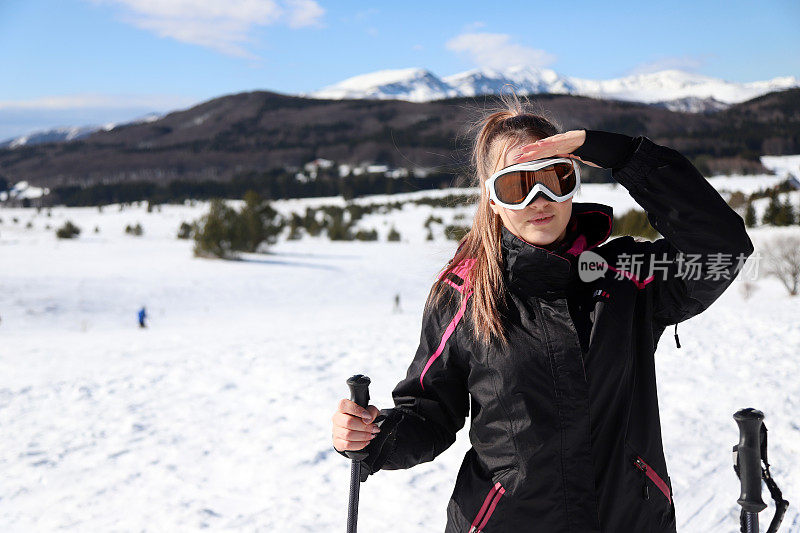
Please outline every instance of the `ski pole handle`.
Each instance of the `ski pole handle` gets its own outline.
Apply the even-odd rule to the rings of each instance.
[[[350,390],[350,399],[361,407],[367,409],[369,402],[369,385],[371,382],[370,378],[361,374],[355,374],[347,380],[347,384]],[[345,451],[345,454],[351,459],[359,461],[367,457],[368,453],[361,451]]]
[[[346,451],[345,453],[351,460],[350,494],[349,497],[347,527],[347,533],[357,533],[357,527],[358,509],[361,475],[361,461],[367,457],[368,453],[361,451]],[[347,384],[350,390],[351,395],[350,399],[364,409],[368,408],[369,398],[369,393],[368,388],[371,380],[366,376],[357,374],[347,380]]]
[[[737,501],[745,512],[752,513],[758,513],[767,507],[762,498],[762,485],[760,429],[765,415],[761,411],[751,408],[747,408],[737,411],[733,416],[739,427],[740,439],[737,448],[737,462],[739,466],[739,470],[741,485],[741,492],[740,497]]]

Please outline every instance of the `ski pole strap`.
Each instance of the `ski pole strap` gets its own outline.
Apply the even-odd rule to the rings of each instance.
[[[761,457],[765,466],[762,469],[762,476],[773,500],[775,501],[776,508],[775,513],[768,529],[766,533],[776,533],[782,521],[789,504],[787,500],[783,499],[782,493],[771,475],[769,468],[770,466],[767,459],[767,428],[762,421],[761,432]]]
[[[776,533],[782,521],[789,504],[787,500],[783,499],[782,493],[771,474],[769,468],[770,466],[767,459],[767,430],[766,426],[762,421],[759,432],[760,434],[760,450],[761,460],[764,465],[761,469],[761,476],[765,483],[776,506],[775,512],[766,533]],[[740,529],[742,533],[748,533],[746,511],[742,510],[740,517]],[[737,475],[737,478],[741,479],[738,461],[738,444],[734,448],[734,469]]]

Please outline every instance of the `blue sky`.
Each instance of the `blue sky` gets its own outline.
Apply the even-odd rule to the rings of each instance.
[[[0,5],[0,139],[39,128],[123,120],[146,113],[181,108],[223,94],[262,89],[286,93],[308,92],[359,74],[385,69],[424,67],[441,77],[477,67],[523,62],[580,78],[607,79],[635,73],[674,68],[739,82],[800,74],[800,2],[785,0],[760,3],[739,1],[603,2],[443,2],[425,1],[384,2],[301,0],[1,0]]]

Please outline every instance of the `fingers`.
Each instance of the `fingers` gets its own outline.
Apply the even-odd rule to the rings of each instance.
[[[370,422],[376,419],[376,418],[380,413],[380,411],[376,406],[372,405],[368,405],[368,410],[370,414],[370,418],[369,420]]]
[[[583,130],[573,130],[567,132],[544,138],[532,143],[524,145],[518,148],[518,154],[511,159],[517,163],[556,156],[561,157],[565,157],[584,143],[585,133]]]
[[[359,450],[367,446],[378,433],[356,431],[340,427],[334,427],[332,434],[332,439],[334,447],[339,451],[354,450]]]
[[[370,404],[366,410],[350,400],[342,399],[339,403],[336,411],[332,417],[332,438],[334,446],[338,451],[359,450],[367,446],[380,430],[378,426],[371,423],[379,413],[379,408]]]
[[[603,168],[599,165],[586,161],[582,160],[580,157],[574,156],[569,156],[584,164],[597,168]]]
[[[348,399],[341,399],[338,405],[338,412],[346,413],[358,417],[362,417],[368,422],[372,420],[374,416],[370,410],[363,408],[354,402]],[[375,406],[367,406],[371,408]],[[377,408],[375,408],[376,412]]]

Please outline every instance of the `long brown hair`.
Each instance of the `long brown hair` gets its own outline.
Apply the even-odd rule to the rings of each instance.
[[[462,303],[471,293],[472,303],[470,315],[478,339],[488,345],[493,336],[504,343],[505,339],[501,316],[504,310],[505,296],[501,247],[500,243],[502,220],[490,209],[488,196],[483,185],[487,178],[503,166],[506,152],[514,145],[531,142],[560,133],[560,126],[543,111],[535,112],[530,109],[533,105],[527,99],[521,100],[514,92],[498,96],[500,104],[487,109],[479,110],[479,116],[470,124],[469,133],[473,136],[470,173],[473,185],[479,189],[479,197],[471,229],[461,240],[454,256],[442,270],[431,291],[429,301],[436,302],[448,291],[444,289],[448,275],[466,261],[474,263],[464,281],[464,287],[461,293]]]

